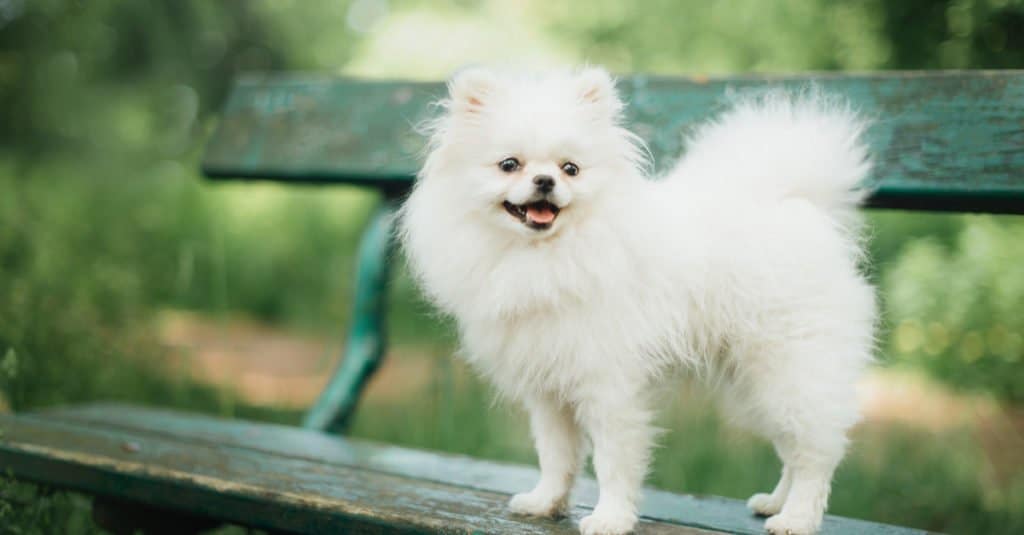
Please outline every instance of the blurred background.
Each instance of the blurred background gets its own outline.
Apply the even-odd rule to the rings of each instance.
[[[116,399],[268,421],[297,423],[328,377],[345,340],[355,243],[375,198],[359,189],[204,183],[197,162],[233,78],[243,71],[301,70],[360,76],[438,80],[468,62],[510,62],[532,66],[597,63],[619,73],[712,74],[822,70],[1024,68],[1024,2],[1017,0],[704,1],[520,0],[144,1],[0,0],[0,411],[14,411],[99,399]],[[831,513],[955,533],[1024,533],[1024,222],[1022,218],[871,211],[871,271],[885,305],[881,365],[863,385],[866,420],[854,433],[852,451],[836,476]],[[354,423],[354,436],[495,459],[535,462],[522,415],[513,407],[495,405],[487,389],[454,359],[451,330],[432,315],[403,272],[393,284],[393,344],[387,363],[372,384]],[[663,436],[649,484],[669,490],[743,498],[772,487],[780,467],[767,443],[720,425],[705,392],[694,385],[662,415]],[[89,498],[36,487],[0,479],[0,529],[16,533],[99,533],[88,517]]]

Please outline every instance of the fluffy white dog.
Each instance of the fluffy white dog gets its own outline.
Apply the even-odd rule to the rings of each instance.
[[[466,358],[506,396],[526,405],[542,473],[537,487],[510,500],[512,512],[550,517],[564,512],[576,476],[590,451],[600,488],[599,502],[579,526],[583,534],[617,534],[632,531],[637,521],[637,504],[656,432],[652,425],[651,388],[672,369],[687,369],[712,382],[730,419],[772,441],[785,467],[774,491],[751,497],[748,507],[768,517],[765,526],[770,533],[810,534],[820,527],[833,472],[844,454],[847,430],[859,419],[854,384],[871,358],[876,313],[873,291],[857,267],[862,254],[856,208],[863,195],[856,188],[869,169],[861,122],[847,107],[809,91],[801,95],[765,94],[739,101],[689,139],[684,157],[670,173],[657,180],[645,177],[646,157],[640,141],[621,125],[622,104],[609,73],[597,68],[537,75],[510,75],[478,68],[456,75],[434,124],[429,156],[401,215],[402,237],[416,277],[435,305],[457,320]]]

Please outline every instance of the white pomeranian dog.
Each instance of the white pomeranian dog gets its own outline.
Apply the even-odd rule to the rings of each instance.
[[[621,124],[623,107],[610,74],[598,68],[543,74],[509,74],[476,67],[456,75],[431,129],[429,156],[400,215],[402,238],[414,273],[430,300],[457,320],[465,358],[506,397],[522,403],[528,411],[542,476],[534,489],[514,496],[508,507],[517,514],[554,517],[564,512],[577,474],[590,452],[601,493],[595,509],[579,523],[582,534],[630,533],[637,522],[637,505],[656,433],[652,423],[652,390],[673,369],[685,369],[711,382],[729,419],[771,440],[785,467],[775,490],[749,498],[748,507],[767,518],[765,529],[778,534],[809,534],[820,528],[834,470],[844,454],[847,431],[859,418],[855,384],[872,357],[876,310],[873,290],[859,270],[862,250],[856,207],[864,195],[857,187],[870,169],[860,119],[844,104],[812,92],[762,95],[739,100],[689,138],[682,160],[664,177],[649,179],[644,145]]]

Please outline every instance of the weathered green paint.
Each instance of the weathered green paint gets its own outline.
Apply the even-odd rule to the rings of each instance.
[[[728,93],[777,87],[798,88],[813,84],[830,93],[844,95],[875,122],[868,135],[877,165],[870,184],[877,191],[868,204],[883,207],[1024,213],[1024,71],[955,71],[947,72],[891,72],[848,75],[819,73],[794,76],[750,76],[723,78],[677,78],[626,76],[618,84],[628,104],[628,125],[648,143],[659,167],[663,171],[680,154],[683,137],[693,126],[721,109]],[[417,169],[423,141],[412,127],[431,113],[429,103],[443,94],[442,84],[369,81],[321,77],[259,76],[240,79],[230,97],[219,127],[209,145],[202,167],[209,176],[219,178],[260,178],[289,181],[353,183],[400,190],[408,186]]]
[[[388,279],[395,242],[393,234],[393,221],[397,207],[397,199],[385,197],[373,214],[362,236],[357,255],[355,290],[352,316],[344,353],[336,371],[331,380],[307,415],[303,427],[336,433],[344,432],[366,383],[379,366],[386,347],[386,304]]]
[[[238,448],[275,459],[279,457],[304,461],[325,466],[338,466],[432,482],[506,496],[531,487],[538,475],[532,467],[484,461],[463,456],[434,453],[331,436],[286,426],[260,424],[159,410],[109,404],[99,404],[43,412],[35,416],[46,421],[97,430],[109,430],[152,439],[213,447]],[[762,533],[763,520],[752,516],[741,501],[721,498],[679,495],[647,488],[640,512],[642,517],[651,521],[750,535]],[[915,530],[832,516],[827,516],[823,530],[824,534],[856,534],[865,533],[903,535],[923,533]],[[575,500],[584,510],[596,504],[597,486],[591,478],[581,480],[576,489]]]
[[[472,533],[575,534],[577,520],[590,511],[584,507],[573,508],[569,519],[554,521],[524,519],[509,514],[506,509],[507,494],[379,471],[356,465],[319,460],[315,455],[287,455],[256,448],[260,441],[246,434],[261,427],[256,425],[236,429],[235,441],[220,443],[117,425],[117,408],[111,408],[109,420],[74,421],[38,415],[0,416],[4,436],[0,440],[0,470],[11,472],[18,477],[146,505],[190,512],[258,528],[299,533]],[[710,532],[669,522],[643,520],[640,532],[667,535],[706,535]],[[299,439],[346,444],[345,440],[320,433],[293,429]],[[155,423],[184,418],[179,424],[188,428],[188,417],[156,411],[150,415]],[[302,441],[289,445],[294,450],[300,448]]]

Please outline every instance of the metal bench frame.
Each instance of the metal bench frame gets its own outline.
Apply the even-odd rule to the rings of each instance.
[[[355,290],[351,323],[348,329],[345,348],[339,364],[330,381],[304,419],[303,427],[341,434],[346,431],[365,385],[379,367],[387,348],[386,312],[388,294],[387,290],[396,244],[393,234],[394,219],[399,201],[394,197],[385,197],[374,210],[360,240],[357,252]]]

